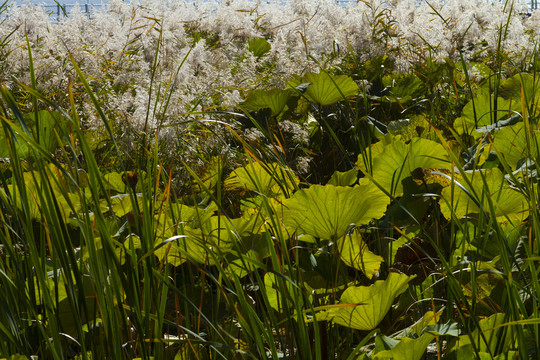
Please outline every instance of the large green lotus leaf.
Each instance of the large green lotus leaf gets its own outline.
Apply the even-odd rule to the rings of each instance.
[[[355,81],[351,77],[344,75],[331,75],[325,72],[319,73],[309,73],[302,77],[297,77],[289,82],[288,86],[295,88],[299,85],[305,83],[311,84],[307,88],[304,94],[309,101],[316,103],[322,106],[326,106],[334,104],[349,97],[356,96],[359,92],[359,88]]]
[[[477,138],[483,135],[479,133],[473,133],[475,129],[492,124],[504,118],[512,111],[521,111],[521,105],[520,101],[514,101],[505,99],[501,97],[497,97],[497,104],[495,105],[495,98],[486,90],[482,90],[475,98],[465,105],[462,111],[462,116],[456,119],[454,123],[455,130],[460,134],[464,134],[475,135]],[[476,115],[476,123],[475,120],[475,113]],[[497,110],[495,112],[495,106]]]
[[[52,111],[40,110],[37,115],[39,126],[35,125],[35,113],[24,114],[25,125],[32,134],[30,137],[44,149],[52,153],[64,141],[62,140],[68,132],[68,120],[56,111]],[[19,157],[26,158],[30,155],[32,146],[34,146],[25,139],[26,136],[23,129],[20,124],[12,123],[4,120],[10,127],[14,135],[17,140],[16,145]],[[3,131],[0,134],[0,157],[6,158],[10,156],[9,154],[8,141]]]
[[[337,186],[349,186],[353,185],[356,181],[358,177],[358,169],[351,169],[351,170],[344,172],[335,171],[332,175],[328,183],[329,184]]]
[[[482,211],[477,204],[481,204],[484,211],[491,213],[488,198],[492,201],[494,209],[494,214],[498,221],[503,222],[507,220],[522,222],[528,215],[528,202],[524,195],[510,187],[499,169],[495,168],[487,170],[479,170],[472,172],[466,172],[465,174],[455,175],[454,180],[463,186],[464,190],[458,186],[449,186],[442,189],[442,196],[444,200],[440,201],[442,214],[448,219],[452,219],[452,212],[459,219],[468,215],[478,214]],[[464,181],[463,177],[465,175],[472,185],[470,186]]]
[[[273,116],[277,116],[284,111],[285,108],[289,99],[293,94],[291,89],[286,89],[284,90],[280,89],[262,90],[259,89],[251,91],[247,99],[239,104],[239,106],[249,111],[258,111],[267,108],[271,110]]]
[[[383,359],[406,360],[420,360],[425,352],[428,345],[438,336],[448,335],[453,336],[458,336],[459,332],[456,323],[449,323],[445,324],[440,324],[427,326],[419,337],[412,338],[410,337],[404,337],[390,349],[378,352],[371,359]]]
[[[340,251],[341,259],[345,264],[361,271],[370,279],[378,272],[383,259],[382,257],[371,252],[366,244],[362,239],[361,234],[357,231],[354,232],[338,239],[337,246]]]
[[[471,84],[474,89],[478,87],[476,84],[488,79],[492,76],[493,72],[488,66],[483,63],[473,62],[467,62],[466,66],[468,67],[468,76]],[[467,86],[468,81],[464,71],[462,63],[457,63],[454,72],[454,78],[457,84],[461,87]]]
[[[410,176],[415,169],[420,168],[424,169],[431,168],[443,168],[448,169],[450,165],[447,151],[440,144],[430,140],[419,138],[415,138],[407,144],[402,141],[395,141],[385,146],[379,154],[372,158],[372,174],[374,179],[381,187],[394,196],[399,196],[403,195],[403,189],[402,180]],[[357,164],[365,173],[365,161],[358,161]]]
[[[292,308],[294,304],[299,302],[302,303],[303,296],[294,296],[301,291],[297,285],[286,275],[272,272],[267,272],[264,276],[264,281],[265,289],[268,301],[271,307],[278,312],[282,312],[287,308]],[[303,274],[305,272],[300,269],[295,269],[292,271],[298,271]],[[282,285],[285,291],[280,291],[280,285]],[[286,265],[285,270],[290,269]],[[300,304],[301,308],[304,305]]]
[[[540,78],[536,77],[532,74],[524,73],[519,73],[505,80],[501,85],[498,92],[500,96],[506,99],[512,99],[520,104],[521,100],[522,92],[527,102],[529,107],[534,99],[537,104],[540,93]]]
[[[316,318],[320,321],[330,320],[336,324],[360,330],[370,330],[375,329],[385,316],[390,309],[395,298],[404,292],[408,286],[408,282],[415,277],[394,273],[390,273],[387,279],[383,281],[376,281],[373,285],[369,286],[349,287],[343,293],[340,300],[340,304],[331,307],[318,313]]]
[[[271,45],[265,38],[261,37],[252,37],[247,40],[247,47],[248,49],[254,56],[259,58],[263,56],[268,53],[271,49]]]
[[[261,225],[261,221],[259,216],[250,216],[234,219],[229,219],[224,216],[211,216],[208,220],[201,224],[201,227],[196,229],[186,226],[183,228],[184,234],[172,236],[173,240],[157,248],[154,253],[158,258],[171,264],[177,266],[188,260],[203,264],[213,265],[234,248],[234,242],[244,236],[257,233]]]
[[[399,99],[411,99],[419,97],[425,94],[426,88],[425,84],[414,74],[403,74],[395,73],[388,75],[384,76],[382,80],[384,86],[390,88],[390,93],[394,96]]]
[[[268,237],[271,237],[271,233],[266,232],[252,236],[242,238],[242,248],[247,249],[247,251],[239,254],[235,252],[230,255],[232,255],[228,262],[227,271],[230,271],[240,278],[241,278],[249,274],[258,269],[258,265],[255,263],[263,263],[263,260],[271,255],[268,245],[272,240],[269,241]]]
[[[56,165],[49,164],[42,170],[45,174],[41,174],[37,171],[23,172],[24,187],[28,201],[26,203],[24,209],[20,199],[15,202],[18,208],[22,211],[28,210],[30,215],[33,219],[40,220],[42,217],[42,213],[46,208],[50,211],[59,211],[67,222],[71,214],[79,211],[81,206],[81,196],[85,195],[87,191],[79,192],[69,192],[73,188],[64,175]],[[21,197],[21,190],[16,184],[8,184],[7,188],[12,199]],[[45,198],[43,204],[40,198],[45,190],[44,187],[47,187],[47,191],[50,190],[56,207],[58,208],[50,209],[51,204]],[[6,194],[4,189],[0,189],[0,197],[6,200]],[[42,182],[44,176],[48,179],[47,184]]]
[[[456,358],[461,359],[466,358],[474,352],[471,342],[471,337],[476,345],[477,351],[481,352],[490,353],[495,355],[499,354],[497,350],[503,353],[508,351],[513,342],[513,332],[511,327],[506,327],[500,326],[509,320],[508,316],[503,313],[497,313],[487,318],[479,321],[479,328],[474,330],[472,334],[459,336],[455,344],[451,347],[450,352],[455,352]]]
[[[523,123],[519,123],[514,125],[506,127],[494,133],[494,138],[492,148],[497,154],[499,158],[507,162],[512,169],[516,170],[517,165],[520,160],[530,157],[535,157],[538,152],[538,145],[540,142],[540,130],[536,127],[531,127],[531,131],[527,132]],[[529,146],[527,142],[527,135],[529,138]]]
[[[388,125],[388,132],[395,136],[400,136],[401,140],[408,141],[414,138],[422,136],[423,138],[427,137],[422,134],[426,134],[432,131],[432,127],[427,120],[426,116],[420,114],[416,115],[412,115],[410,118],[401,120],[391,121]]]
[[[257,192],[264,195],[285,194],[297,187],[299,180],[292,170],[276,163],[264,164],[258,163],[252,163],[234,170],[225,181],[225,186],[227,190],[240,189],[245,189]]]
[[[194,207],[190,206],[180,203],[171,203],[167,204],[169,211],[168,215],[173,218],[176,222],[180,222],[184,225],[186,225],[192,228],[199,228],[201,224],[207,222],[214,214],[214,212],[218,210],[217,204],[213,202],[204,208],[202,207]]]
[[[352,224],[357,225],[363,225],[374,219],[378,219],[383,215],[390,200],[373,184],[363,180],[360,185],[352,187],[339,187],[331,185],[313,185],[309,188],[297,191],[292,197],[283,201],[283,221],[286,225],[300,233],[303,233],[326,240],[335,240],[345,235]]]

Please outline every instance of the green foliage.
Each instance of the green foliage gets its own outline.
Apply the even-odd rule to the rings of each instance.
[[[288,82],[288,86],[291,88],[296,88],[302,84],[309,84],[303,94],[308,101],[323,106],[328,106],[337,103],[338,101],[345,100],[349,97],[358,95],[359,89],[358,85],[350,77],[343,75],[332,75],[326,72],[322,72],[318,73],[309,73],[301,77],[297,77]]]

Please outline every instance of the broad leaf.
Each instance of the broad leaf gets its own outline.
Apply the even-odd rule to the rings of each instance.
[[[407,144],[402,141],[395,141],[387,145],[382,146],[375,146],[374,154],[372,158],[372,174],[374,179],[381,187],[394,196],[401,196],[403,193],[403,187],[402,182],[405,178],[410,177],[415,170],[419,168],[425,169],[430,168],[450,168],[449,158],[446,150],[438,143],[426,139],[416,138]],[[363,172],[367,172],[365,166],[367,162],[359,157],[357,164]]]
[[[271,109],[272,116],[277,116],[285,110],[288,101],[291,96],[295,94],[289,89],[284,90],[280,89],[262,90],[257,89],[251,92],[246,100],[240,103],[239,106],[244,109],[250,111],[258,111],[267,108]]]
[[[524,123],[519,123],[512,126],[506,127],[494,133],[494,138],[492,148],[497,154],[500,159],[505,161],[512,169],[516,170],[520,161],[531,157],[535,158],[538,153],[538,145],[540,142],[540,130],[536,127],[531,127],[531,131],[527,132]]]
[[[331,75],[325,72],[320,73],[309,73],[302,77],[298,77],[294,79],[288,84],[291,88],[295,88],[299,85],[305,83],[310,83],[304,94],[309,101],[324,106],[332,105],[349,97],[358,95],[359,91],[359,87],[353,79],[345,75]]]
[[[502,173],[499,169],[494,168],[489,170],[469,172],[455,176],[453,180],[462,186],[455,185],[443,188],[442,192],[442,196],[444,200],[440,202],[443,215],[448,219],[452,219],[452,213],[459,219],[466,216],[477,215],[483,211],[495,215],[498,221],[502,222],[506,220],[515,221],[523,221],[528,215],[528,202],[524,195],[509,186]],[[467,185],[462,177],[467,177],[472,186]],[[490,200],[495,211],[490,211]]]
[[[455,130],[460,134],[466,134],[473,135],[474,130],[485,126],[493,124],[506,117],[514,111],[521,111],[521,102],[509,100],[499,97],[495,100],[492,94],[486,90],[482,90],[475,98],[465,105],[462,112],[462,116],[456,119],[454,123]],[[480,133],[475,133],[476,137],[482,136]]]
[[[359,185],[352,187],[338,187],[331,185],[313,185],[309,188],[297,191],[292,197],[283,201],[283,222],[294,230],[326,240],[335,240],[345,235],[351,226],[368,224],[372,219],[378,219],[383,215],[389,202],[389,198],[384,195],[374,184],[364,181]]]
[[[340,252],[340,258],[345,264],[361,271],[370,279],[378,272],[383,259],[382,257],[371,252],[366,244],[362,239],[361,235],[358,231],[354,231],[352,234],[339,238],[337,242],[337,246]]]
[[[408,282],[414,278],[402,274],[390,273],[387,279],[383,281],[376,281],[373,285],[369,286],[349,287],[343,293],[340,300],[340,304],[328,307],[328,309],[318,313],[316,318],[320,321],[329,320],[336,324],[360,330],[372,330],[380,323],[390,309],[395,298],[404,292],[408,286]]]
[[[254,38],[249,38],[247,41],[247,47],[248,49],[254,56],[259,58],[265,55],[271,50],[271,46],[270,44],[265,38],[261,37],[252,37]]]
[[[482,352],[490,353],[494,355],[508,351],[513,342],[513,332],[511,327],[498,327],[508,321],[509,317],[503,313],[498,313],[479,321],[479,328],[474,330],[470,335],[461,335],[449,351],[454,352],[457,359],[465,358],[474,352],[471,340],[474,341],[477,351]]]
[[[425,352],[428,345],[438,336],[446,335],[457,336],[459,333],[456,323],[449,323],[445,324],[440,324],[427,326],[419,337],[414,338],[408,337],[404,337],[396,344],[391,349],[378,352],[371,358],[375,359],[384,359],[407,360],[420,360]]]
[[[287,194],[297,186],[299,180],[291,169],[283,167],[276,163],[264,164],[258,163],[252,163],[237,169],[225,180],[225,188],[229,190],[245,188],[244,189],[257,192],[264,195]]]

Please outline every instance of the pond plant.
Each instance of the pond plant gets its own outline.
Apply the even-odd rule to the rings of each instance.
[[[108,10],[87,16],[76,9],[64,17],[55,17],[40,8],[6,2],[0,6],[0,123],[0,359],[425,359],[537,359],[540,355],[538,164],[540,157],[538,42],[539,12],[526,16],[514,3],[446,2],[362,1],[342,8],[331,1],[292,0],[284,5],[238,0],[217,3],[152,1],[139,4],[110,0]]]

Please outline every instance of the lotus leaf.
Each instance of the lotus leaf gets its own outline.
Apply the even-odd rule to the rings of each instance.
[[[512,344],[513,334],[511,327],[500,326],[509,320],[508,316],[503,313],[497,313],[486,319],[479,320],[479,328],[474,330],[471,335],[460,335],[455,344],[451,347],[450,352],[455,352],[457,359],[465,358],[474,351],[471,342],[471,337],[473,342],[474,341],[477,351],[481,352],[490,353],[496,355],[507,352]]]
[[[302,296],[299,296],[293,299],[294,294],[300,291],[298,287],[290,278],[283,274],[267,272],[264,277],[264,282],[266,293],[270,305],[275,311],[282,312],[287,307],[289,307],[296,303],[301,302]],[[278,282],[281,282],[285,291],[284,292],[280,291],[280,287]],[[298,271],[302,273],[305,271],[299,269],[295,269],[292,271]],[[285,271],[289,269],[289,267],[285,267]]]
[[[447,335],[456,336],[460,333],[455,322],[446,324],[431,325],[424,328],[421,335],[417,338],[405,337],[401,339],[398,343],[394,345],[391,349],[378,352],[371,358],[373,359],[420,360],[428,347],[426,346],[434,340],[436,336],[440,336]]]
[[[375,181],[386,191],[394,196],[399,196],[403,195],[403,187],[402,182],[405,178],[410,177],[414,170],[420,168],[424,169],[429,168],[441,168],[446,169],[450,167],[447,151],[440,144],[430,140],[420,138],[416,138],[407,144],[402,141],[395,141],[382,147],[376,146],[373,152],[372,163],[372,175]],[[357,164],[366,174],[366,161],[359,157]]]
[[[373,219],[378,219],[383,215],[390,200],[375,185],[363,180],[360,185],[352,187],[338,187],[331,185],[313,185],[309,188],[297,191],[292,197],[283,201],[283,223],[299,233],[303,233],[326,240],[335,240],[345,235],[352,225],[358,226],[366,224]]]
[[[512,99],[517,102],[521,102],[521,96],[523,95],[527,105],[529,108],[533,100],[538,101],[540,94],[540,79],[532,74],[524,73],[520,73],[509,78],[504,81],[499,88],[499,95],[506,99]]]
[[[425,84],[414,74],[392,74],[384,76],[382,80],[384,86],[390,88],[390,93],[401,102],[405,102],[424,95],[426,90]]]
[[[536,156],[538,153],[538,145],[540,142],[540,130],[536,127],[532,128],[528,133],[523,122],[511,126],[506,127],[495,133],[492,148],[497,154],[500,159],[506,161],[511,168],[516,170],[520,161],[520,160]]]
[[[249,97],[245,101],[240,103],[240,107],[241,107],[249,111],[258,111],[267,108],[271,109],[272,116],[277,116],[285,110],[289,98],[294,95],[291,89],[281,90],[283,89],[259,90],[257,89],[250,92]]]
[[[310,84],[307,88],[304,94],[309,101],[323,106],[328,106],[336,103],[349,97],[357,96],[359,92],[359,87],[353,79],[345,75],[332,75],[325,72],[319,73],[309,73],[302,77],[298,77],[289,82],[289,87],[294,88],[301,84],[306,83]]]
[[[221,260],[225,254],[231,252],[234,247],[234,243],[244,236],[258,233],[261,225],[261,221],[259,216],[249,216],[233,219],[229,219],[224,216],[212,216],[208,220],[201,224],[201,228],[196,229],[186,226],[183,229],[184,233],[180,235],[176,235],[169,239],[164,240],[165,244],[159,244],[154,254],[159,258],[166,261],[173,266],[177,266],[188,260],[203,264],[208,264],[212,265]]]
[[[46,152],[53,152],[63,141],[61,140],[68,131],[68,121],[59,113],[55,111],[50,111],[42,110],[37,112],[37,119],[39,126],[35,126],[35,113],[25,114],[24,119],[26,128],[32,133],[33,138]],[[28,158],[34,145],[25,140],[25,132],[20,124],[9,123],[9,127],[10,127],[17,140],[18,156],[22,158]],[[5,158],[10,156],[9,153],[8,140],[3,131],[0,135],[0,157]],[[5,119],[6,125],[8,122]]]
[[[336,324],[360,330],[370,330],[375,329],[385,316],[390,309],[395,298],[404,292],[408,286],[408,282],[414,278],[402,274],[390,273],[386,280],[376,281],[373,285],[369,286],[349,287],[343,293],[340,300],[340,304],[332,306],[327,310],[323,310],[317,314],[318,321],[330,320]]]
[[[299,180],[291,169],[283,167],[276,163],[264,164],[258,163],[252,163],[237,169],[225,180],[225,188],[229,190],[238,189],[245,189],[258,192],[264,195],[285,194],[297,187]]]
[[[261,37],[254,37],[248,39],[247,44],[248,49],[255,57],[259,58],[263,56],[268,53],[271,49],[271,45],[270,44],[265,38]]]
[[[521,110],[521,103],[517,101],[508,100],[498,96],[495,103],[495,99],[489,91],[483,89],[475,98],[465,105],[462,112],[462,116],[456,119],[454,123],[455,130],[460,134],[466,134],[473,135],[474,130],[478,128],[493,124],[502,119],[512,112]],[[475,133],[477,138],[482,135],[478,133]]]
[[[356,181],[358,176],[358,169],[352,169],[350,170],[345,172],[341,172],[337,171],[333,173],[328,183],[329,184],[337,186],[349,186],[353,185]]]
[[[487,170],[479,170],[454,176],[454,181],[460,184],[464,187],[454,186],[445,187],[442,191],[442,196],[444,200],[440,202],[443,215],[448,219],[451,219],[453,214],[459,219],[468,215],[477,214],[484,210],[495,215],[499,222],[503,222],[507,220],[513,221],[523,221],[528,215],[528,202],[524,195],[510,187],[499,169],[495,168]],[[473,187],[468,186],[463,178],[465,175]],[[494,212],[490,212],[489,201],[493,202]],[[487,189],[490,193],[485,193]],[[478,206],[481,205],[482,209]]]
[[[337,246],[340,251],[342,261],[347,265],[356,269],[360,270],[370,279],[378,272],[383,259],[382,257],[371,252],[362,239],[361,234],[357,231],[352,232],[354,233],[345,236],[338,239]]]

